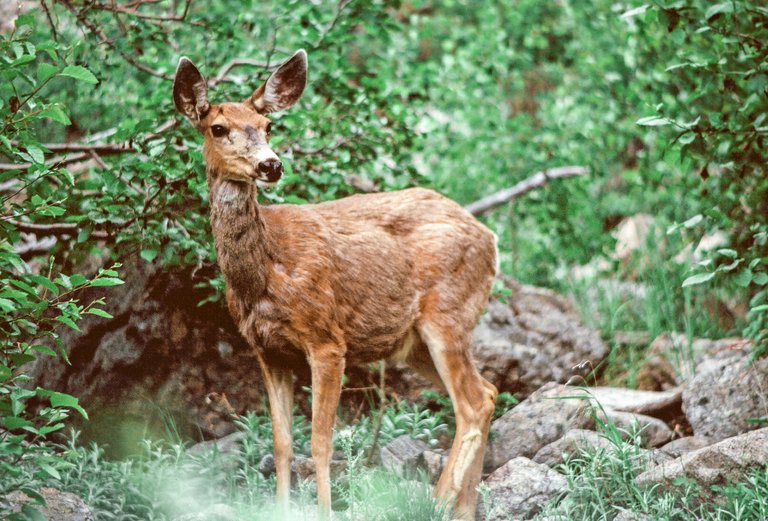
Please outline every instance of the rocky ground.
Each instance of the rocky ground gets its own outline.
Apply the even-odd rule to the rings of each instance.
[[[583,326],[569,301],[549,291],[506,281],[512,294],[508,301],[494,300],[475,331],[472,350],[481,372],[502,391],[513,393],[522,402],[493,422],[485,464],[484,499],[478,507],[478,520],[532,519],[547,502],[567,494],[567,481],[554,467],[566,458],[586,450],[608,450],[610,443],[597,427],[609,423],[624,432],[639,434],[627,438],[647,455],[649,469],[636,479],[639,486],[675,487],[676,479],[685,476],[706,486],[741,479],[749,470],[768,464],[768,431],[758,419],[768,417],[768,359],[751,361],[749,343],[743,339],[695,340],[688,349],[687,364],[679,362],[680,345],[690,345],[686,339],[670,334],[652,340],[649,358],[639,374],[642,390],[584,386],[584,368],[596,367],[609,351],[596,332]],[[108,322],[93,320],[82,324],[83,333],[66,338],[71,366],[52,359],[41,360],[35,370],[39,385],[78,395],[98,422],[99,411],[118,405],[122,413],[146,414],[147,406],[176,410],[211,440],[193,450],[202,450],[215,443],[222,452],[238,450],[238,434],[227,436],[233,430],[230,416],[258,407],[261,395],[257,368],[220,302],[197,306],[205,294],[196,288],[193,272],[163,272],[148,265],[130,265],[126,285],[109,294],[110,312],[117,318]],[[399,472],[422,468],[435,481],[448,454],[417,441],[401,437],[381,449],[381,464]],[[396,395],[413,397],[429,386],[400,365],[388,366],[387,381]],[[351,369],[348,387],[365,387],[378,378],[366,368]],[[312,460],[296,460],[293,470],[301,477],[313,476]],[[264,458],[262,473],[274,472],[268,458]],[[336,461],[333,472],[344,472],[345,461]],[[297,386],[308,384],[306,375],[299,375]]]

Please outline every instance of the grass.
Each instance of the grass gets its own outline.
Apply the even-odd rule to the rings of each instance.
[[[234,454],[223,454],[214,449],[197,453],[180,443],[146,441],[141,457],[117,461],[106,458],[103,448],[95,444],[80,446],[75,433],[58,448],[62,457],[57,467],[59,479],[27,476],[29,487],[52,486],[80,495],[92,509],[96,521],[170,521],[194,514],[213,520],[277,521],[284,518],[273,510],[274,478],[262,476],[257,464],[272,447],[266,417],[249,414],[238,423],[245,437],[240,451]],[[755,521],[768,519],[768,467],[754,470],[743,482],[713,488],[719,500],[701,502],[701,492],[695,485],[683,483],[673,490],[637,487],[633,479],[650,466],[649,453],[630,442],[639,438],[639,432],[622,432],[614,424],[598,422],[599,432],[612,443],[608,449],[582,451],[555,468],[568,479],[568,491],[545,507],[537,519],[577,521],[611,520],[623,510],[643,514],[654,520],[685,521]],[[336,435],[336,447],[345,453],[348,463],[347,471],[333,482],[335,517],[338,521],[449,521],[450,510],[432,498],[431,489],[424,479],[408,479],[366,464],[367,454],[359,444],[371,434],[360,431],[368,428],[370,421],[341,429]],[[315,509],[314,483],[300,482],[293,492],[292,520],[313,520]],[[299,423],[296,434],[300,442],[306,428]],[[386,414],[395,415],[398,408],[391,407]]]
[[[768,519],[768,467],[755,469],[741,482],[724,486],[716,486],[704,492],[695,483],[680,481],[674,489],[666,490],[661,487],[638,487],[633,480],[651,465],[649,454],[626,440],[635,439],[638,433],[624,433],[611,424],[602,424],[599,429],[602,435],[612,443],[609,449],[585,450],[568,459],[556,468],[568,479],[568,493],[549,504],[535,519],[551,521],[600,521],[612,519],[621,512],[627,511],[648,517],[638,519],[674,521],[757,521]]]

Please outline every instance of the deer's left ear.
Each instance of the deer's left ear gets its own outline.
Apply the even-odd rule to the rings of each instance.
[[[288,60],[281,65],[250,97],[250,101],[259,113],[263,114],[285,110],[294,104],[302,94],[307,82],[307,55],[303,49],[298,51]]]
[[[191,120],[196,125],[207,115],[210,109],[210,105],[207,99],[207,85],[202,75],[191,61],[185,57],[182,57],[179,62],[174,79],[173,92],[173,97],[175,105],[178,111]]]

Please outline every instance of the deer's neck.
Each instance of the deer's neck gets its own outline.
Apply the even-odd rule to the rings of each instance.
[[[227,180],[209,173],[209,185],[211,201],[211,221],[219,265],[228,285],[239,299],[252,302],[267,290],[266,267],[271,259],[269,234],[260,215],[256,187],[252,184]]]

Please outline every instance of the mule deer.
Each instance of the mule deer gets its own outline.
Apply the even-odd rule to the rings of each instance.
[[[496,268],[495,236],[456,203],[432,191],[418,188],[386,193],[359,195],[321,204],[260,206],[257,202],[257,188],[275,184],[283,173],[282,163],[269,147],[270,121],[265,114],[289,108],[300,98],[307,81],[307,55],[302,49],[281,65],[246,101],[213,105],[208,102],[206,81],[189,59],[181,58],[175,75],[173,95],[176,107],[204,136],[203,148],[211,203],[211,221],[218,261],[227,284],[227,305],[241,332],[259,360],[270,405],[277,476],[277,497],[280,508],[288,508],[292,451],[293,371],[297,356],[309,361],[313,393],[311,450],[316,466],[319,516],[329,519],[331,503],[329,472],[333,429],[345,366],[392,358],[403,361],[450,394],[458,424],[452,450],[435,490],[437,496],[455,504],[455,514],[473,520],[488,431],[497,390],[476,372],[469,350],[470,334],[488,299]]]

